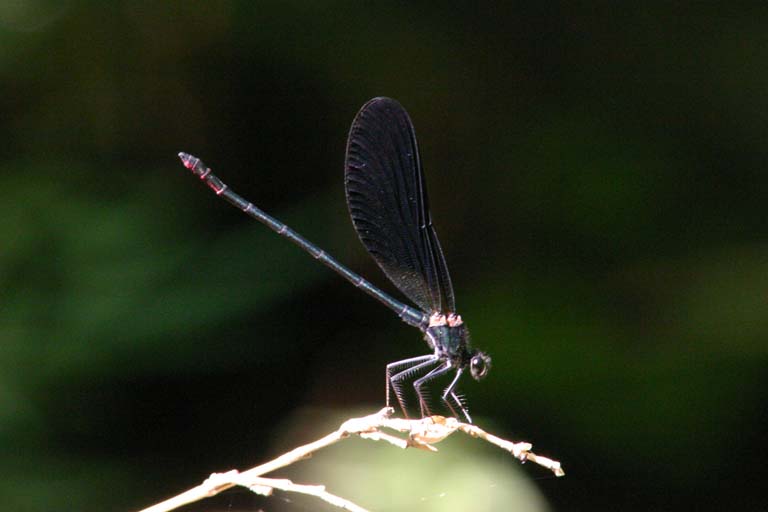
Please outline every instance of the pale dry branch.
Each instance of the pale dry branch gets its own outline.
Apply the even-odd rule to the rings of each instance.
[[[263,478],[263,475],[309,457],[315,452],[352,435],[371,440],[387,442],[402,449],[413,447],[430,451],[438,451],[433,445],[457,431],[484,440],[509,452],[521,462],[530,461],[549,469],[558,477],[565,474],[559,462],[533,453],[531,444],[526,442],[511,442],[488,433],[472,424],[463,423],[454,418],[433,416],[416,420],[391,418],[392,409],[388,407],[372,415],[347,420],[335,431],[314,442],[298,447],[268,462],[243,472],[233,470],[223,473],[214,473],[201,484],[174,497],[145,509],[140,512],[167,512],[189,503],[213,496],[235,486],[243,486],[258,494],[269,495],[276,489],[315,496],[342,509],[357,512],[367,512],[363,508],[345,499],[327,492],[323,485],[301,485],[286,479]],[[387,429],[406,434],[405,439],[380,430]]]
[[[309,485],[297,484],[287,479],[275,479],[260,477],[251,477],[248,481],[250,485],[247,485],[251,490],[260,494],[270,495],[273,489],[277,489],[288,492],[293,492],[315,496],[341,509],[356,512],[367,512],[367,510],[345,499],[330,493],[325,490],[325,486],[321,485]]]

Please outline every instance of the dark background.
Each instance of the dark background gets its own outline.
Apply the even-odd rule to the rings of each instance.
[[[562,480],[475,443],[450,439],[436,456],[353,441],[361,484],[334,483],[330,470],[298,481],[321,484],[372,510],[536,510],[633,510],[759,510],[765,508],[766,402],[768,395],[768,228],[766,224],[768,97],[768,12],[733,3],[695,7],[508,3],[433,6],[425,2],[1,2],[0,6],[0,498],[9,511],[140,509],[197,483],[214,471],[249,467],[288,447],[307,442],[350,414],[373,412],[383,405],[385,363],[427,352],[417,331],[285,241],[216,198],[177,162],[181,149],[201,157],[235,189],[391,293],[395,291],[360,245],[347,216],[342,180],[346,132],[359,106],[375,95],[396,97],[410,112],[419,137],[435,221],[453,276],[459,308],[479,347],[493,355],[493,371],[484,382],[462,381],[477,424],[505,437],[533,441],[537,452],[562,460],[568,475]],[[335,510],[328,506],[283,494],[266,499],[235,490],[187,510]],[[400,474],[407,456],[437,465],[420,471],[417,489],[389,482],[382,473]],[[465,488],[437,472],[450,469],[478,476],[485,460],[492,469]],[[315,456],[330,468],[347,467],[336,448]],[[493,494],[509,488],[505,471],[528,490],[512,497]],[[367,458],[381,450],[392,456],[391,466]]]

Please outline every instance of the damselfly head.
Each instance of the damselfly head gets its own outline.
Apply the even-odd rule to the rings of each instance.
[[[478,381],[486,377],[491,367],[491,360],[490,356],[483,352],[479,351],[475,351],[470,360],[470,372],[473,378]]]

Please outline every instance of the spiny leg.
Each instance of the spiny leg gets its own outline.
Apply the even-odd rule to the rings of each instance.
[[[472,423],[472,420],[469,414],[468,409],[466,397],[456,392],[451,392],[442,399],[450,406],[449,399],[453,400],[455,405],[461,413],[467,423]],[[459,414],[455,417],[459,418]]]
[[[439,359],[434,355],[429,355],[425,356],[420,356],[388,364],[387,367],[387,406],[389,406],[389,386],[391,385],[400,406],[406,418],[409,417],[407,411],[406,405],[400,382],[401,381],[435,363]],[[394,369],[412,365],[393,375],[391,373]]]
[[[455,393],[455,388],[460,377],[465,369],[459,368],[457,371],[455,376],[452,381],[444,391],[442,395],[442,398],[457,419],[459,416],[454,405],[455,404],[461,412],[464,418],[471,424],[472,420],[467,410],[466,405],[462,399]],[[453,400],[454,404],[452,404],[449,398]]]
[[[421,389],[424,384],[448,372],[451,368],[450,363],[446,363],[445,365],[434,369],[424,376],[416,380],[413,385],[419,399],[422,417],[426,417],[431,415],[429,408],[424,398],[425,394],[425,391]]]
[[[424,356],[418,356],[399,361],[394,362],[387,364],[385,374],[386,380],[385,384],[386,392],[385,394],[386,398],[386,406],[390,407],[390,383],[392,378],[392,374],[397,370],[409,366],[415,366],[415,365],[428,360],[434,357],[433,355],[426,355]]]
[[[404,370],[392,376],[391,381],[392,387],[395,392],[396,397],[403,411],[405,417],[408,418],[407,406],[404,393],[402,387],[402,383],[416,376],[439,362],[438,357],[432,357],[426,361]]]

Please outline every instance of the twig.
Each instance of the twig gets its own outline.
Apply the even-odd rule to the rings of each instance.
[[[516,443],[502,439],[486,432],[475,425],[460,422],[456,419],[439,416],[433,416],[416,420],[391,418],[392,408],[384,408],[376,414],[347,420],[335,431],[314,442],[298,447],[268,462],[243,472],[232,470],[225,473],[214,473],[201,484],[174,497],[145,509],[140,512],[167,512],[189,503],[213,496],[235,486],[243,486],[258,494],[269,495],[276,489],[313,495],[344,510],[355,512],[366,512],[366,510],[350,501],[330,493],[321,485],[301,485],[286,479],[263,478],[263,475],[309,457],[312,453],[355,434],[365,439],[387,442],[402,449],[413,447],[430,451],[437,451],[433,444],[439,442],[458,430],[473,437],[485,440],[509,452],[521,462],[530,461],[549,469],[558,477],[565,474],[559,462],[533,453],[531,444],[526,442]],[[408,434],[406,439],[381,431],[382,428]]]

